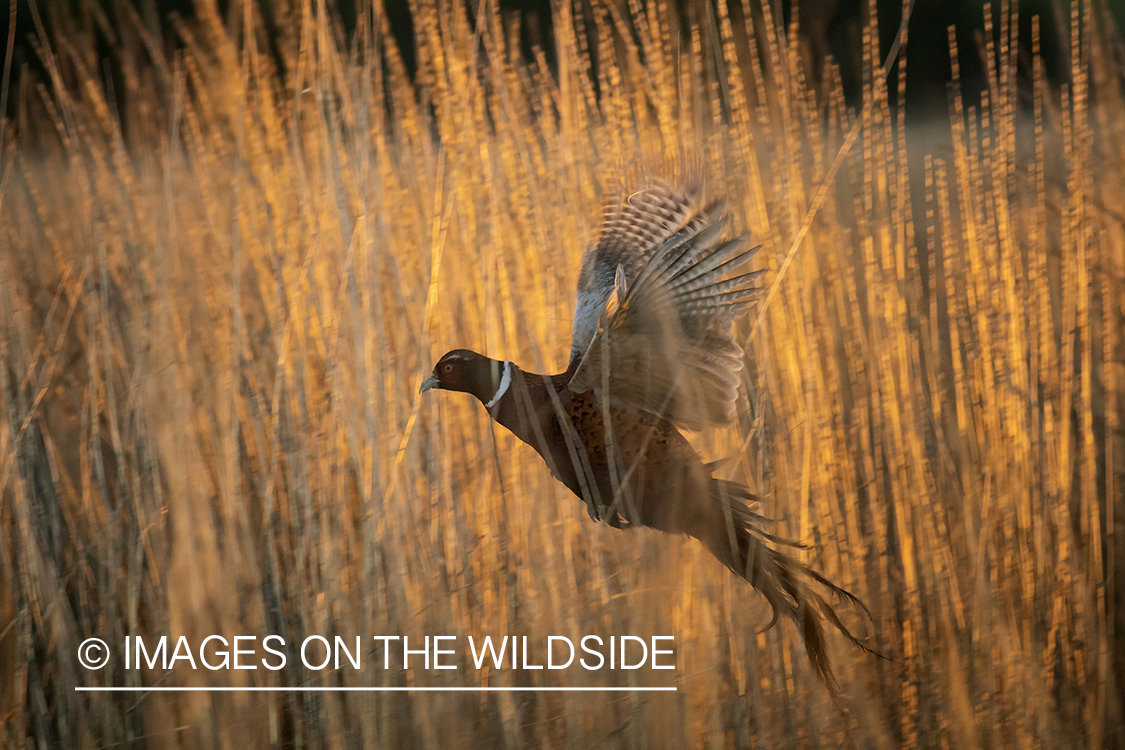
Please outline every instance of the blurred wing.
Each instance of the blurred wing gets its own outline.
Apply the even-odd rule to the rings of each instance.
[[[644,265],[633,273],[622,263],[609,277],[614,280],[601,305],[591,339],[568,386],[577,393],[593,389],[612,403],[646,411],[690,429],[732,421],[743,354],[731,333],[732,321],[762,291],[753,284],[764,271],[729,276],[746,262],[758,248],[745,248],[746,235],[724,242],[718,241],[727,221],[713,218],[714,209],[697,212],[643,253]]]
[[[597,243],[585,256],[578,281],[576,310],[574,315],[570,366],[584,355],[597,329],[599,317],[615,285],[615,276],[619,267],[623,270],[627,279],[636,279],[657,249],[669,238],[686,229],[706,215],[706,211],[701,212],[700,193],[698,187],[679,187],[663,184],[654,184],[607,206]]]

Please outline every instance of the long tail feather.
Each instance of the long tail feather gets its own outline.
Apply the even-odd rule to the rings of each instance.
[[[767,629],[775,624],[781,615],[796,623],[802,636],[809,658],[822,681],[835,692],[836,686],[829,659],[823,622],[828,621],[851,642],[865,651],[878,655],[848,630],[830,604],[807,584],[811,581],[824,587],[837,598],[857,605],[870,617],[867,607],[852,593],[828,580],[805,564],[768,545],[766,541],[794,546],[803,545],[776,537],[760,528],[762,517],[744,504],[755,498],[746,488],[733,482],[713,479],[709,517],[702,515],[697,528],[688,531],[725,565],[752,585],[772,605],[773,617]]]

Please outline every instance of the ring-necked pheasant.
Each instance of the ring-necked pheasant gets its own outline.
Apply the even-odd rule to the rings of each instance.
[[[863,606],[853,595],[767,543],[783,541],[760,529],[762,518],[746,505],[756,499],[745,486],[712,477],[712,465],[703,462],[676,426],[694,430],[733,421],[743,352],[732,336],[732,322],[761,291],[754,283],[762,271],[731,275],[758,250],[746,247],[746,236],[720,241],[726,224],[718,203],[702,206],[698,190],[658,184],[637,192],[607,212],[596,246],[586,255],[579,278],[570,359],[565,373],[541,376],[462,348],[443,355],[421,386],[422,392],[435,388],[471,393],[483,403],[490,416],[538,452],[556,477],[586,503],[589,516],[618,528],[645,526],[698,539],[725,565],[753,585],[772,605],[775,623],[780,612],[797,623],[816,671],[829,686],[833,685],[821,621],[826,618],[857,646],[867,648],[849,632],[823,597],[806,584],[813,580],[837,596]]]

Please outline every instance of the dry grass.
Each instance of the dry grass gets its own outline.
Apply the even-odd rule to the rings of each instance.
[[[112,28],[126,92],[109,93],[89,28],[60,17],[42,41],[50,79],[37,89],[24,84],[0,149],[0,747],[103,747],[145,739],[154,746],[615,747],[1122,747],[1125,734],[1120,704],[1125,458],[1125,224],[1125,111],[1117,49],[1097,3],[1074,4],[1070,86],[1052,92],[1037,78],[1031,114],[1017,99],[1014,7],[1001,4],[983,107],[966,110],[951,96],[951,147],[911,163],[904,116],[869,79],[870,117],[752,339],[739,427],[696,441],[708,458],[736,454],[783,532],[815,543],[807,560],[869,603],[876,620],[845,614],[890,661],[832,642],[845,714],[832,705],[787,622],[762,635],[769,608],[696,544],[646,531],[624,533],[593,523],[534,455],[465,399],[416,396],[421,376],[445,349],[466,345],[539,371],[561,369],[568,349],[573,280],[606,196],[643,166],[701,160],[711,195],[726,195],[736,226],[754,230],[775,273],[854,117],[835,92],[817,109],[792,34],[780,35],[770,14],[733,23],[724,0],[681,21],[665,2],[557,4],[558,73],[520,60],[517,28],[486,1],[477,38],[460,2],[414,2],[420,72],[410,81],[379,9],[366,8],[348,45],[320,1],[273,2],[278,58],[269,55],[258,9],[237,2],[229,20],[200,0],[198,21],[181,26],[182,51],[168,54],[120,2]],[[96,634],[114,646],[130,633],[184,635],[381,635],[676,635],[676,672],[349,671],[220,672],[83,671],[74,658],[79,641]],[[674,683],[677,694],[88,694],[74,685],[655,685]]]

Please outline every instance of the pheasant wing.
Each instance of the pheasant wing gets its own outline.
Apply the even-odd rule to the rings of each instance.
[[[570,365],[574,365],[586,352],[596,332],[600,314],[615,287],[615,278],[618,268],[623,269],[627,279],[636,279],[661,243],[699,221],[707,212],[701,212],[700,192],[697,187],[680,187],[657,183],[631,194],[624,200],[618,200],[607,205],[597,242],[585,256],[578,281],[577,302],[574,316]]]
[[[731,323],[761,291],[754,283],[763,271],[732,275],[758,248],[746,248],[746,235],[724,242],[719,241],[727,221],[715,218],[716,206],[695,213],[648,247],[625,254],[628,258],[644,257],[643,265],[619,263],[612,275],[612,285],[602,301],[588,344],[568,385],[575,392],[594,390],[610,402],[646,411],[690,429],[732,421],[743,352],[732,336]]]

